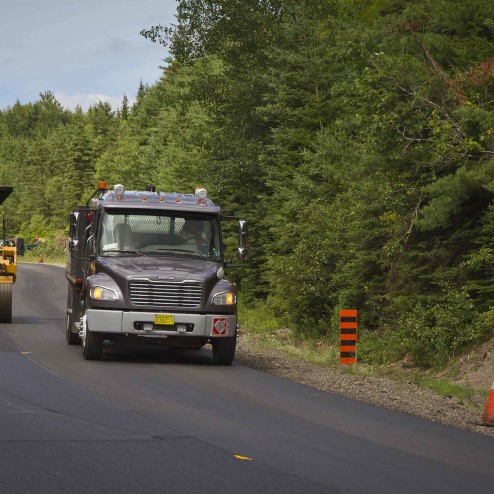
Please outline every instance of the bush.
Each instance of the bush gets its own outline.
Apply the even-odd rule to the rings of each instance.
[[[239,299],[238,311],[239,325],[241,330],[246,330],[253,333],[259,333],[274,332],[283,327],[282,320],[278,317],[276,315],[275,311],[264,301],[260,301],[253,306],[248,306]]]
[[[383,365],[400,360],[408,353],[409,347],[409,340],[403,331],[387,329],[380,331],[370,331],[363,327],[359,332],[357,348],[359,362],[368,364]]]
[[[432,297],[406,302],[400,307],[399,325],[403,328],[410,354],[416,364],[426,367],[432,367],[444,365],[461,351],[481,338],[484,331],[479,323],[478,316],[471,298],[465,290],[459,289],[443,283],[441,294],[433,301]]]

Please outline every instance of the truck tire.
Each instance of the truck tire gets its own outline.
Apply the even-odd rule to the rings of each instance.
[[[232,337],[222,338],[216,338],[212,340],[212,344],[213,360],[216,365],[230,365],[233,361],[235,355],[237,338],[236,334]]]
[[[82,350],[83,356],[85,360],[99,360],[101,357],[103,346],[103,334],[91,331],[86,327],[84,331],[84,335],[82,343]]]
[[[75,316],[79,315],[75,313],[76,309],[75,308],[77,304],[75,297],[79,298],[76,291],[69,283],[68,294],[67,308],[66,327],[66,340],[69,345],[78,345],[82,343],[79,337],[79,332],[74,332],[75,328],[75,324],[78,318]]]
[[[0,323],[12,323],[12,284],[8,283],[0,283]]]

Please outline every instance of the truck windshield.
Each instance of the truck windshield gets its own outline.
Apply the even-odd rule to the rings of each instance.
[[[99,248],[99,253],[104,256],[141,254],[153,256],[170,255],[195,257],[215,261],[220,260],[221,256],[219,221],[215,215],[177,213],[164,211],[145,211],[141,212],[118,210],[113,211],[108,209],[102,214]]]

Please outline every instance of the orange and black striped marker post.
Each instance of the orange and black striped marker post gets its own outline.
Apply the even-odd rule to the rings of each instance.
[[[356,362],[357,327],[357,310],[340,310],[340,364],[355,364]]]

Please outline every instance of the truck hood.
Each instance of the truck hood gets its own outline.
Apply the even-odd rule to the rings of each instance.
[[[166,257],[99,257],[97,262],[98,272],[103,272],[113,277],[128,279],[133,278],[146,278],[152,280],[176,281],[179,282],[186,280],[203,281],[216,275],[217,272],[221,265],[220,263],[197,259],[193,259]]]

